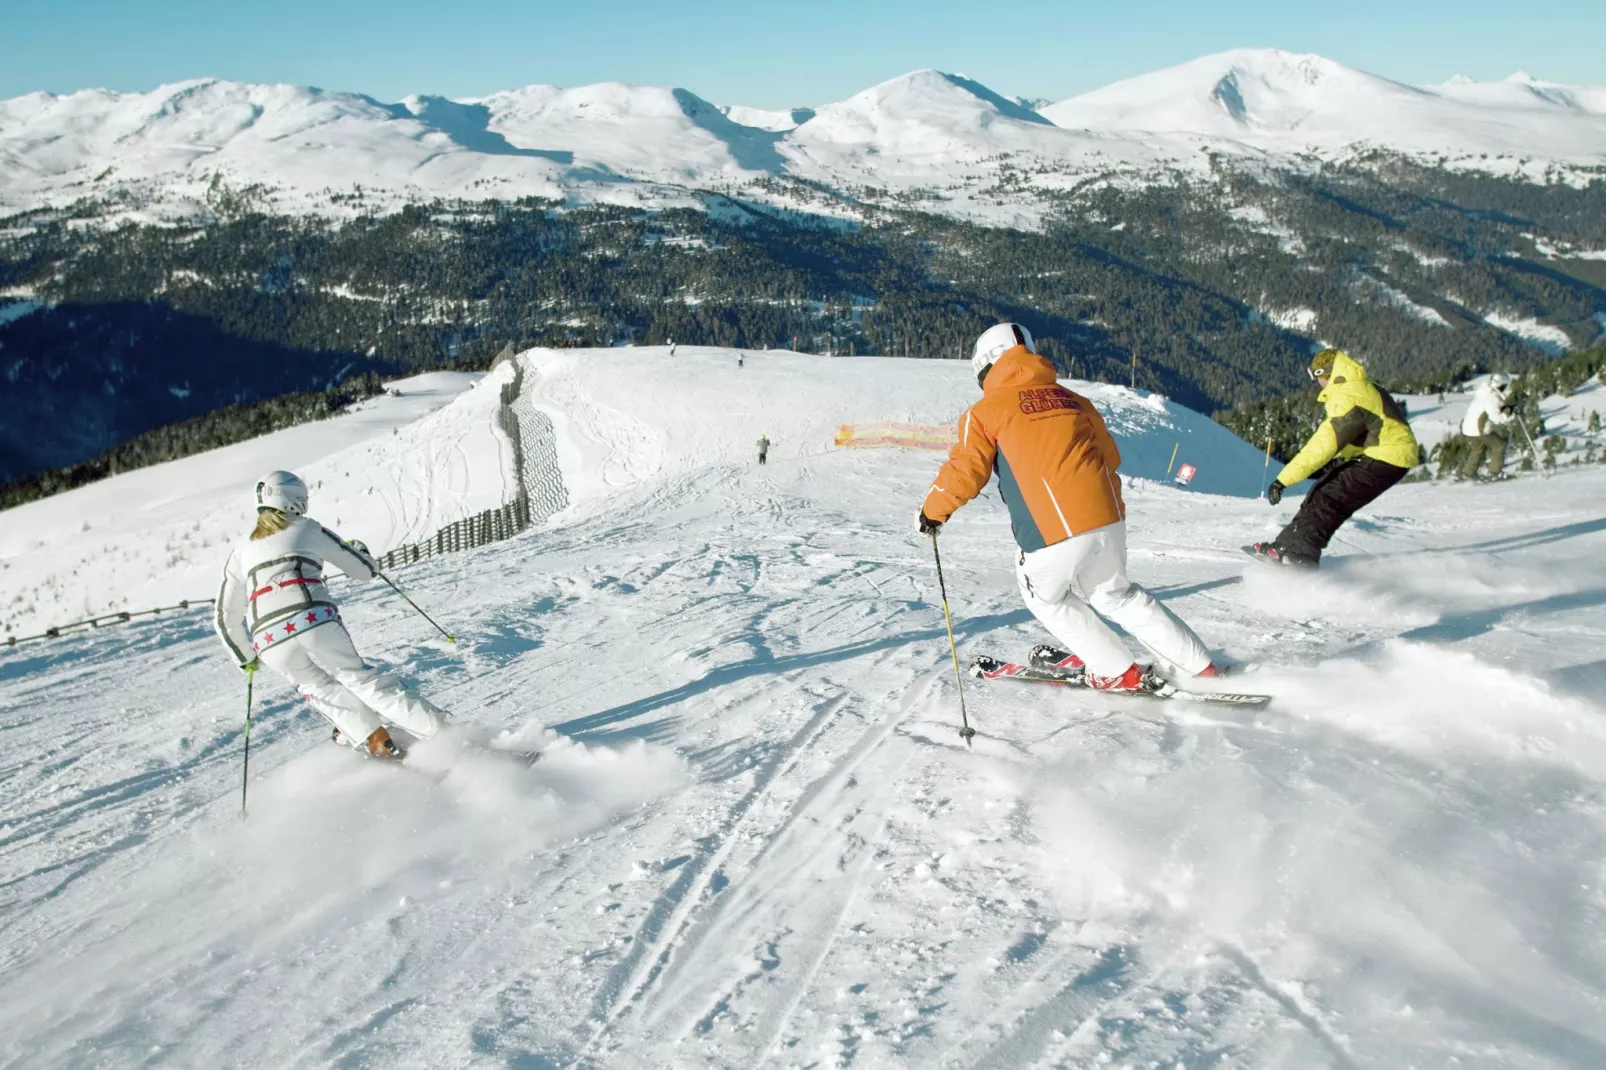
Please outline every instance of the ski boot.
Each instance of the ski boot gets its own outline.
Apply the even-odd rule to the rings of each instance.
[[[406,752],[396,744],[385,727],[381,726],[368,736],[366,743],[366,750],[371,757],[389,760],[402,761],[406,756]]]

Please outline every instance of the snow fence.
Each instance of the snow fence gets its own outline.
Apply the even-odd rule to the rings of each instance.
[[[554,427],[549,417],[535,408],[524,395],[525,367],[508,346],[497,359],[512,361],[515,376],[501,388],[497,423],[510,445],[517,492],[513,502],[449,523],[424,540],[395,548],[380,556],[379,563],[387,570],[443,554],[460,552],[501,541],[551,517],[570,503],[558,464]]]

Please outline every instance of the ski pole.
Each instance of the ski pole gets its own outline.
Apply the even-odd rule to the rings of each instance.
[[[455,644],[455,637],[449,633],[436,622],[421,608],[397,585],[384,573],[376,570],[376,574],[382,579],[399,595],[421,616],[440,632],[450,643]]]
[[[969,726],[963,694],[962,674],[957,653],[941,564],[936,531],[933,530],[931,536],[946,628],[950,644],[958,691],[962,723],[959,733],[969,748],[973,746],[972,741],[976,731]]]
[[[249,770],[249,748],[252,723],[251,713],[253,703],[254,677],[257,662],[253,661],[246,669],[247,679],[247,696],[244,738],[244,757],[242,777],[242,799],[240,817],[243,821],[247,815],[247,793]]]
[[[1519,419],[1516,420],[1528,443],[1530,453],[1535,465],[1539,469],[1541,478],[1549,479],[1549,475],[1538,454],[1534,441],[1523,420]]]
[[[1265,452],[1265,459],[1263,467],[1263,477],[1261,483],[1260,497],[1265,495],[1265,488],[1269,485],[1266,477],[1269,476],[1269,465],[1273,441],[1272,437],[1268,437]]]

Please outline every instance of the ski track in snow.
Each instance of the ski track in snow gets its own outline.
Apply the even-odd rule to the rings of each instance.
[[[957,698],[928,544],[908,523],[940,457],[894,451],[798,452],[751,465],[745,424],[701,466],[679,468],[671,432],[544,376],[542,405],[557,405],[612,497],[583,499],[564,523],[397,573],[416,599],[461,636],[448,648],[386,588],[340,588],[359,649],[402,670],[479,737],[548,751],[529,771],[419,746],[413,771],[360,762],[327,743],[327,730],[271,675],[258,677],[249,820],[238,821],[243,689],[201,616],[155,621],[0,652],[0,1065],[685,1067],[1448,1066],[1606,1066],[1606,660],[1605,472],[1578,469],[1486,487],[1402,485],[1342,531],[1322,574],[1282,573],[1237,551],[1293,511],[1142,483],[1129,492],[1132,572],[1279,701],[1266,712],[1204,711],[967,677],[975,749],[957,739]],[[1006,516],[992,494],[943,529],[943,557],[961,652],[1021,655],[1044,636],[1017,601]],[[458,493],[441,471],[428,493]]]

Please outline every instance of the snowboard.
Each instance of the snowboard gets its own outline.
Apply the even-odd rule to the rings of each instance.
[[[986,655],[978,655],[971,660],[971,674],[978,679],[993,680],[1015,680],[1071,687],[1085,687],[1085,675],[1081,667],[1065,668],[1047,664],[1016,664]],[[1098,692],[1103,694],[1253,709],[1263,709],[1271,703],[1272,696],[1259,694],[1183,689],[1168,683],[1162,689],[1154,691],[1130,691]]]
[[[1269,566],[1307,570],[1314,570],[1319,567],[1315,564],[1299,563],[1291,563],[1284,561],[1272,559],[1257,551],[1253,545],[1249,544],[1239,547],[1243,552],[1260,562]]]

